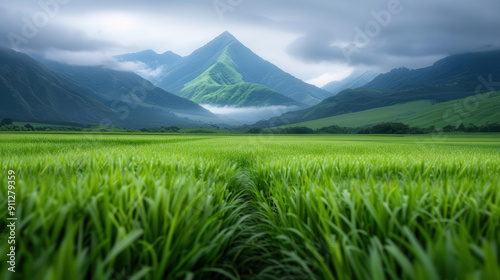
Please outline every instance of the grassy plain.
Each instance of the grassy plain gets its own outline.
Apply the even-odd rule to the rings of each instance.
[[[16,250],[17,273],[7,272],[7,236],[6,219],[2,219],[0,227],[1,279],[81,279],[436,279],[500,279],[500,140],[498,134],[433,136],[319,135],[300,136],[282,135],[171,135],[67,134],[4,134],[0,135],[0,212],[4,218],[7,212],[7,171],[16,171]]]

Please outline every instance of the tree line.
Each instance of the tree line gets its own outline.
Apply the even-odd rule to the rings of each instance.
[[[310,128],[302,126],[296,127],[275,128],[271,129],[253,128],[247,131],[247,133],[254,134],[427,134],[443,132],[500,132],[500,124],[496,123],[486,124],[481,126],[477,126],[471,123],[467,127],[463,124],[457,127],[455,126],[449,125],[439,129],[434,126],[426,128],[411,127],[407,124],[396,122],[387,122],[368,127],[342,127],[337,125],[333,125],[314,130]]]

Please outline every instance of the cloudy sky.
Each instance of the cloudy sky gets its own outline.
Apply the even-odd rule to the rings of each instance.
[[[23,51],[39,52],[51,58],[78,64],[99,64],[109,62],[113,55],[150,49],[160,53],[170,50],[182,56],[188,55],[224,31],[229,31],[244,44],[265,59],[301,79],[321,86],[327,82],[344,77],[355,69],[372,69],[382,72],[401,66],[416,68],[430,65],[433,61],[451,54],[500,48],[500,1],[495,0],[291,0],[100,0],[0,0],[0,44]]]

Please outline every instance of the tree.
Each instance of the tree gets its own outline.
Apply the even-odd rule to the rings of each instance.
[[[24,127],[30,131],[35,131],[35,128],[30,124],[26,124]]]
[[[262,131],[262,128],[251,128],[248,132],[248,133],[253,134],[258,134],[262,133],[263,129]]]
[[[317,130],[317,133],[324,134],[346,134],[350,132],[350,130],[349,129],[345,127],[341,127],[337,125],[331,125],[333,126],[324,127]]]
[[[442,128],[443,133],[444,132],[452,132],[457,130],[458,129],[454,126],[452,125],[448,125]]]
[[[479,127],[478,127],[472,123],[470,123],[468,128],[466,128],[466,132],[479,132]]]
[[[487,124],[481,127],[480,130],[482,132],[500,132],[500,124],[498,123],[489,123],[491,124]]]
[[[0,126],[8,125],[12,125],[13,124],[13,120],[9,118],[5,118],[0,121]]]
[[[457,131],[460,131],[465,132],[465,127],[463,123],[457,128]]]
[[[314,130],[310,128],[306,127],[290,127],[285,129],[285,133],[290,134],[313,134],[314,132]]]
[[[180,128],[176,126],[172,126],[168,128],[169,132],[174,133],[179,133],[180,129]]]
[[[371,132],[374,134],[403,134],[410,133],[410,128],[407,124],[399,123],[388,122],[386,123],[382,123],[375,126],[371,128]]]

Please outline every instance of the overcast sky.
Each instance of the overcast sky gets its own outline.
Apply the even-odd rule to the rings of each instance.
[[[43,53],[50,58],[82,64],[96,64],[108,61],[113,55],[150,49],[160,53],[170,50],[182,56],[188,55],[224,31],[229,31],[244,44],[265,59],[301,79],[321,86],[327,82],[345,77],[355,69],[372,69],[383,72],[399,66],[414,68],[427,66],[438,59],[451,54],[500,48],[500,0],[287,0],[98,0],[0,0],[0,43],[24,51],[35,51]]]

